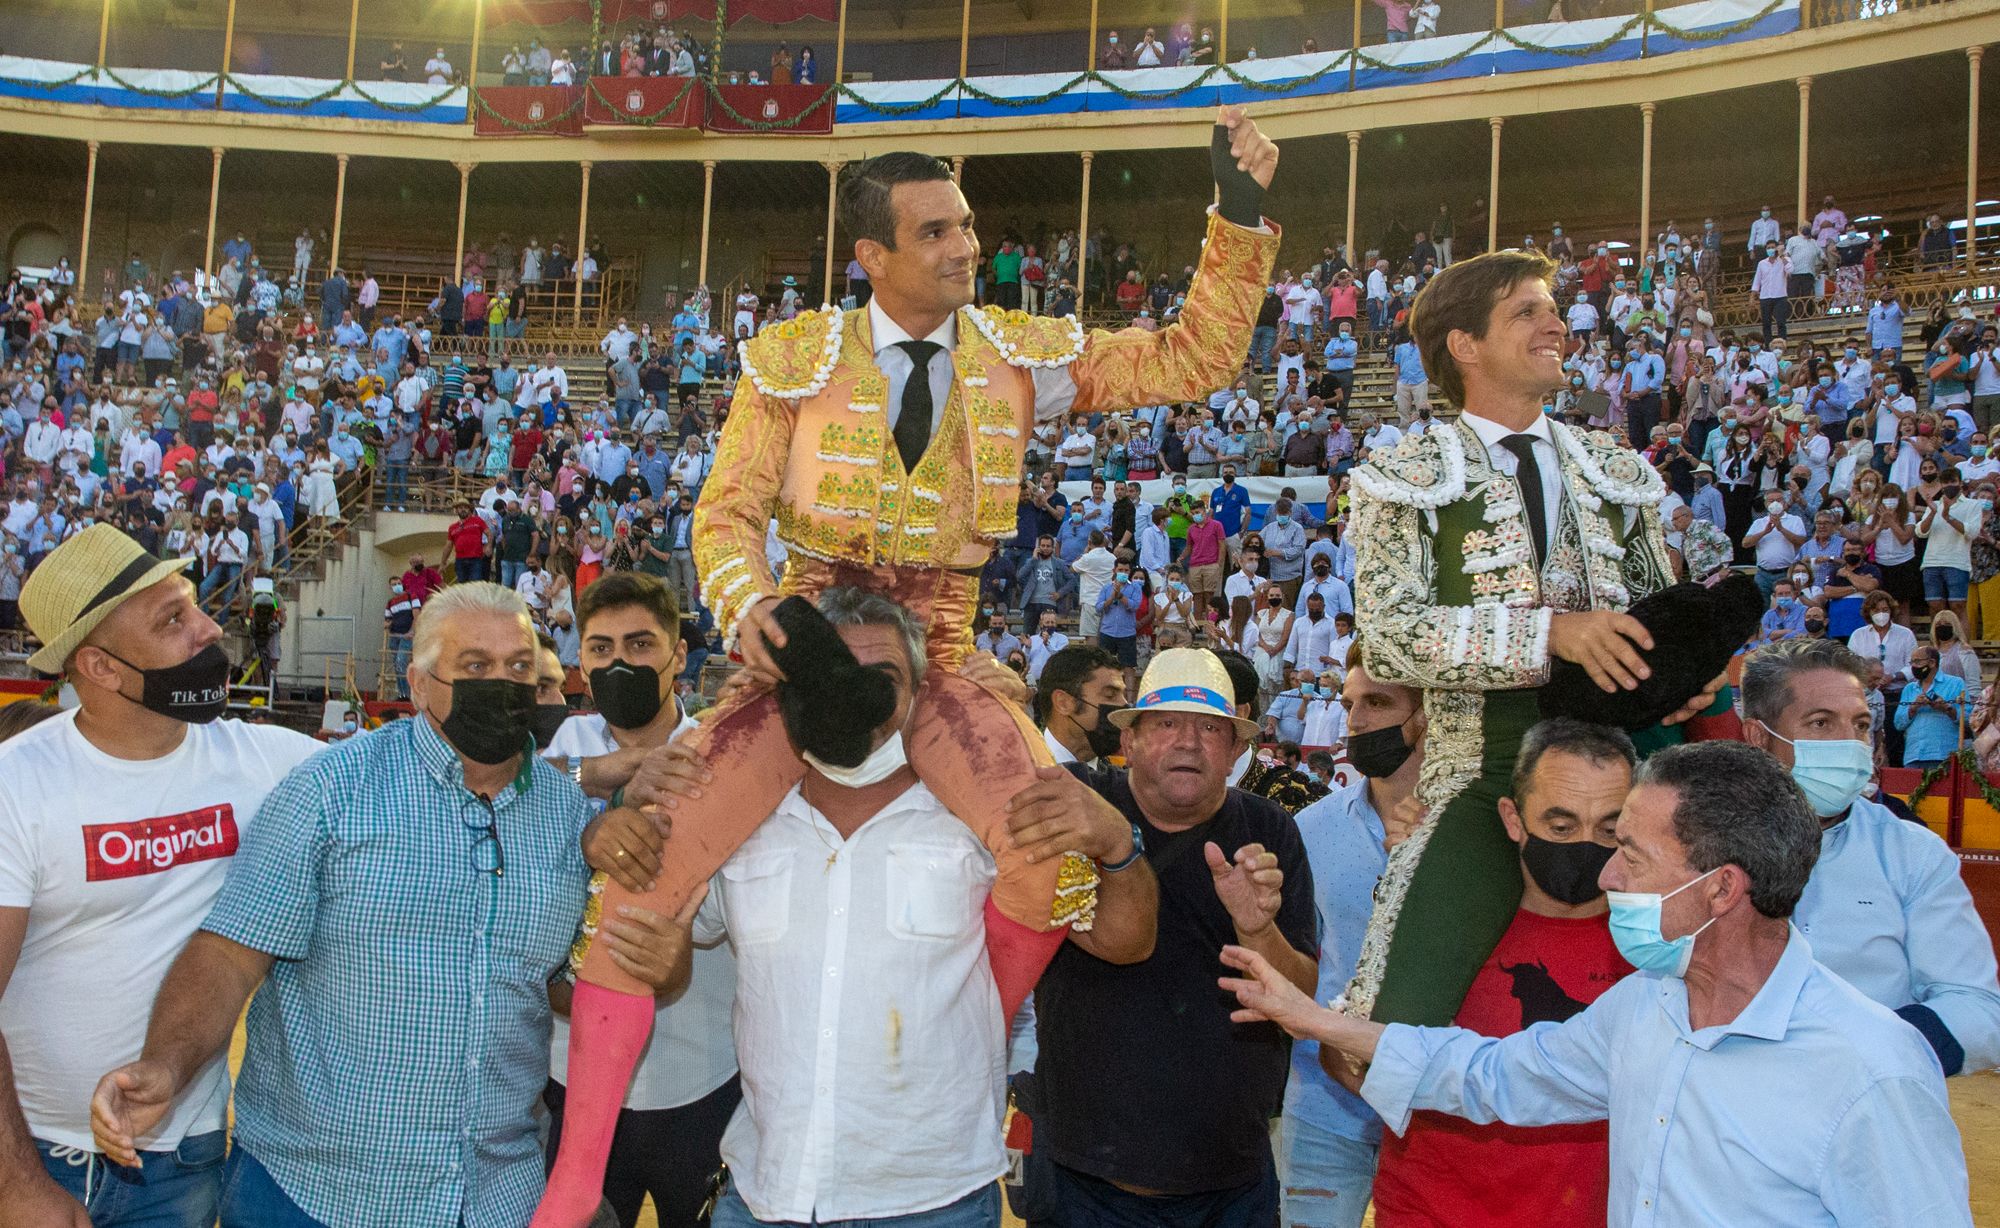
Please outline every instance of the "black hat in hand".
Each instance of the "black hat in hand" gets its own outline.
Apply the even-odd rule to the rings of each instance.
[[[832,624],[806,599],[794,595],[783,600],[773,613],[788,642],[772,652],[774,662],[786,678],[774,688],[784,726],[795,748],[835,767],[857,767],[872,751],[875,731],[895,712],[895,685],[881,670],[862,667]]]
[[[1733,572],[1712,586],[1684,581],[1641,599],[1627,612],[1646,627],[1654,642],[1653,649],[1641,655],[1652,673],[1633,690],[1603,691],[1581,665],[1562,660],[1553,661],[1549,680],[1538,695],[1543,717],[1565,716],[1633,731],[1649,727],[1677,711],[1727,668],[1730,659],[1759,629],[1765,602],[1753,579]]]

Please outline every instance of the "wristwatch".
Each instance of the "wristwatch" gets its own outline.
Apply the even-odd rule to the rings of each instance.
[[[1131,825],[1132,847],[1127,857],[1115,863],[1099,863],[1103,874],[1115,874],[1128,869],[1142,858],[1144,853],[1143,837],[1139,825],[1134,821]]]
[[[581,779],[584,760],[582,756],[572,754],[567,757],[565,767],[568,776],[581,788]]]

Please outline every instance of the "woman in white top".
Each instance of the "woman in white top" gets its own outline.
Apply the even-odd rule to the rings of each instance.
[[[1267,593],[1263,605],[1253,617],[1250,638],[1251,650],[1248,654],[1257,672],[1265,707],[1284,685],[1284,669],[1283,654],[1291,634],[1293,615],[1285,607],[1283,593],[1274,586]]]
[[[330,454],[326,444],[315,444],[313,458],[308,467],[304,500],[311,516],[327,521],[338,521],[341,515],[335,476],[344,466]]]
[[[1893,621],[1894,603],[1884,591],[1878,589],[1867,596],[1863,602],[1864,624],[1850,635],[1847,647],[1865,660],[1875,660],[1881,664],[1884,672],[1884,686],[1897,688],[1913,679],[1909,669],[1910,658],[1917,644],[1914,634],[1905,626]]]
[[[550,84],[558,86],[574,85],[575,66],[566,48],[550,64]]]
[[[1875,511],[1862,522],[1864,540],[1873,547],[1875,561],[1883,573],[1883,588],[1894,600],[1905,620],[1910,607],[1923,600],[1921,576],[1917,564],[1916,536],[1904,490],[1893,482],[1881,486]]]

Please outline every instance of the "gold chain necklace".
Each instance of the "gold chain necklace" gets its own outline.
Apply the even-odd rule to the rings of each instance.
[[[835,845],[827,840],[814,816],[824,817],[824,813],[808,796],[806,790],[810,777],[801,784],[801,795],[810,810],[807,820],[817,840],[830,851],[824,865],[824,872],[830,874],[841,852],[841,846]],[[827,823],[831,825],[830,818]]]

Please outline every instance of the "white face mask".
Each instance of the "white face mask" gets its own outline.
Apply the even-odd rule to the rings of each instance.
[[[1890,624],[1891,614],[1887,611],[1881,611],[1879,610],[1871,615],[1871,622],[1878,628],[1885,628]]]
[[[886,779],[907,764],[907,755],[902,732],[897,730],[858,765],[848,768],[831,765],[808,752],[802,753],[804,760],[833,783],[849,788],[864,788]]]

